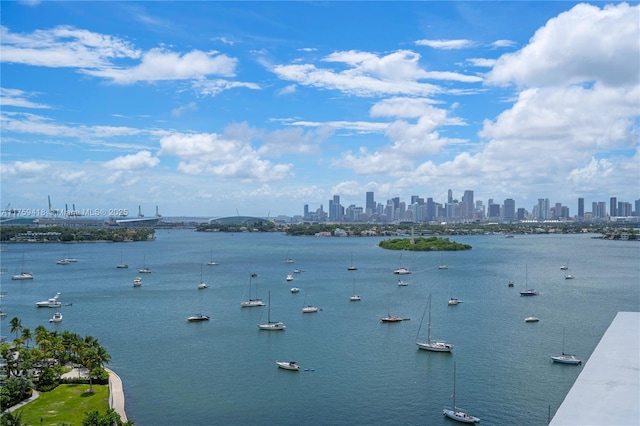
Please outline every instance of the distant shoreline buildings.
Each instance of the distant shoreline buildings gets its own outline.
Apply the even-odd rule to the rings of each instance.
[[[640,199],[634,201],[634,205],[625,201],[618,201],[616,197],[611,197],[608,210],[605,201],[593,202],[591,212],[585,212],[585,198],[578,198],[578,214],[571,217],[569,208],[561,203],[551,204],[548,198],[540,198],[530,211],[521,207],[516,208],[516,201],[509,197],[501,203],[489,198],[486,205],[480,200],[474,200],[474,190],[465,190],[460,200],[454,198],[452,190],[448,190],[447,201],[443,203],[437,202],[430,197],[426,199],[414,194],[407,203],[398,197],[391,198],[384,203],[376,202],[372,191],[366,192],[364,207],[353,204],[346,207],[341,204],[339,195],[335,195],[329,201],[329,210],[325,211],[323,205],[314,211],[310,211],[308,203],[304,205],[303,216],[294,216],[293,222],[307,222],[406,223],[477,223],[490,222],[507,223],[527,221],[571,221],[597,223],[610,221],[617,222],[640,222]]]

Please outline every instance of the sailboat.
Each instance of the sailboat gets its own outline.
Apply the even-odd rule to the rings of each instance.
[[[143,268],[139,269],[138,272],[141,273],[150,273],[152,272],[151,269],[147,268],[146,265],[146,257],[147,256],[143,257]]]
[[[441,252],[441,261],[439,267],[438,265],[438,269],[445,270],[443,269],[448,269],[448,267],[447,265],[443,263],[443,255]]]
[[[302,310],[303,313],[314,313],[319,311],[319,308],[316,306],[307,304],[307,301],[306,303],[308,293],[306,294],[305,295],[305,299]]]
[[[443,409],[443,415],[457,421],[470,424],[477,423],[481,420],[476,417],[470,415],[462,411],[457,409],[456,404],[456,388],[455,384],[456,376],[456,363],[454,362],[453,392],[452,396],[453,400],[453,405],[451,409],[447,408]]]
[[[353,271],[359,269],[353,265],[353,257],[351,253],[351,261],[350,265],[347,269],[350,271]]]
[[[251,288],[252,278],[257,277],[257,274],[253,273],[251,273],[249,279],[249,300],[241,302],[241,307],[254,307],[263,306],[265,305],[262,299],[258,298],[252,299],[251,296]],[[256,286],[256,297],[257,295],[257,284]]]
[[[394,270],[394,274],[403,275],[407,274],[411,274],[411,272],[408,268],[400,266],[398,269]],[[402,253],[401,251],[400,260],[400,264],[402,264]]]
[[[522,296],[536,296],[540,293],[538,291],[531,289],[527,289],[520,292],[521,297]],[[528,270],[526,264],[525,267],[525,285],[528,285]]]
[[[201,278],[199,286],[198,284],[198,289],[205,289],[209,287],[203,280],[202,264],[201,266]]]
[[[121,260],[120,264],[116,265],[116,268],[120,269],[124,269],[128,268],[128,265],[123,263],[123,256],[121,251]]]
[[[424,318],[425,312],[423,312],[423,316],[421,322],[416,338],[416,346],[420,349],[437,352],[451,352],[454,346],[445,342],[435,341],[431,341],[431,295],[430,293],[428,304],[429,315],[428,320],[428,331],[427,342],[419,342],[417,341],[421,326]]]
[[[219,263],[214,261],[213,258],[213,250],[211,250],[211,256],[210,261],[207,262],[207,265],[212,266],[218,265]]]
[[[562,354],[557,356],[551,356],[551,358],[554,362],[566,364],[581,365],[583,362],[574,355],[564,353],[565,335],[565,330],[563,327],[563,337],[562,350]]]
[[[268,302],[268,322],[264,324],[258,324],[258,328],[261,330],[274,331],[283,330],[287,329],[284,323],[278,321],[276,322],[272,322],[270,318],[270,293],[269,291]]]
[[[355,280],[355,278],[354,277],[353,284],[353,295],[348,299],[351,301],[359,301],[361,300],[361,296],[356,293]]]
[[[20,269],[20,273],[15,275],[12,275],[12,280],[29,280],[34,279],[33,274],[29,272],[24,271],[24,252],[23,254]]]

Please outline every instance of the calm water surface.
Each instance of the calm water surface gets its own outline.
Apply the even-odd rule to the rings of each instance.
[[[9,315],[2,323],[1,335],[8,336],[8,321],[16,315],[32,331],[37,325],[97,337],[112,355],[111,367],[123,378],[127,416],[138,425],[244,425],[320,423],[333,425],[452,424],[442,416],[442,408],[451,404],[454,361],[457,369],[456,404],[482,420],[482,425],[510,425],[515,414],[520,425],[545,425],[559,406],[583,367],[553,364],[548,357],[562,352],[562,333],[566,329],[565,350],[587,360],[618,311],[640,311],[640,247],[639,243],[591,239],[592,235],[488,236],[450,238],[473,246],[472,251],[440,253],[389,252],[378,247],[379,238],[335,238],[289,237],[279,234],[244,234],[198,233],[191,230],[158,231],[156,241],[137,243],[13,244],[2,255],[2,290],[7,292],[2,309]],[[271,293],[271,319],[286,322],[285,332],[260,332],[256,325],[267,320],[267,307],[240,308],[240,302],[248,298],[249,274],[259,274],[251,283],[264,302]],[[427,324],[421,322],[430,293],[432,297],[432,338],[443,339],[456,346],[451,354],[417,351],[415,339],[426,340]],[[48,298],[61,291],[63,320],[62,324],[48,324],[54,310],[35,308],[35,302]],[[34,281],[12,281],[9,276],[18,270],[24,252],[26,270],[34,272]],[[276,368],[275,360],[294,360],[309,371],[291,372]],[[410,284],[400,287],[392,271],[403,265],[414,273],[401,277]],[[186,323],[186,317],[199,312],[212,316],[210,322]],[[410,320],[385,325],[378,319],[390,313]],[[304,303],[317,305],[323,310],[314,314],[301,314]],[[536,297],[519,297],[519,290],[532,287],[541,293]],[[79,262],[64,266],[56,265],[55,261],[69,255]],[[296,268],[303,270],[290,284],[284,278]],[[139,275],[144,279],[141,288],[132,288],[132,279]],[[565,280],[562,265],[567,263],[574,280]],[[452,295],[464,301],[455,307],[446,305]],[[354,285],[363,301],[350,303]],[[524,323],[529,314],[541,318],[539,323]],[[136,273],[144,264],[154,271],[150,274]],[[198,291],[201,276],[211,287]],[[129,269],[115,269],[122,256]],[[202,266],[213,257],[219,266]],[[358,271],[346,271],[352,260]],[[295,295],[289,291],[294,285],[302,290]],[[441,260],[450,268],[438,271]]]

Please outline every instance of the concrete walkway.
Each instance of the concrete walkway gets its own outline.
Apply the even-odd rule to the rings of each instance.
[[[109,405],[115,412],[119,414],[123,422],[128,422],[124,407],[125,403],[123,388],[121,378],[113,371],[105,367],[105,369],[109,375]],[[68,372],[62,375],[62,378],[71,378],[88,377],[88,371],[83,368],[75,368]],[[6,412],[12,412],[17,409],[38,398],[40,394],[34,389],[31,397],[7,409]]]

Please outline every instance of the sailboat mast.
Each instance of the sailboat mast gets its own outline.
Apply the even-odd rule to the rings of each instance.
[[[430,293],[429,302],[429,307],[428,326],[428,336],[427,343],[431,343],[430,339],[431,321],[431,295]]]
[[[453,389],[453,410],[455,414],[456,408],[456,367],[456,363],[454,362]]]

